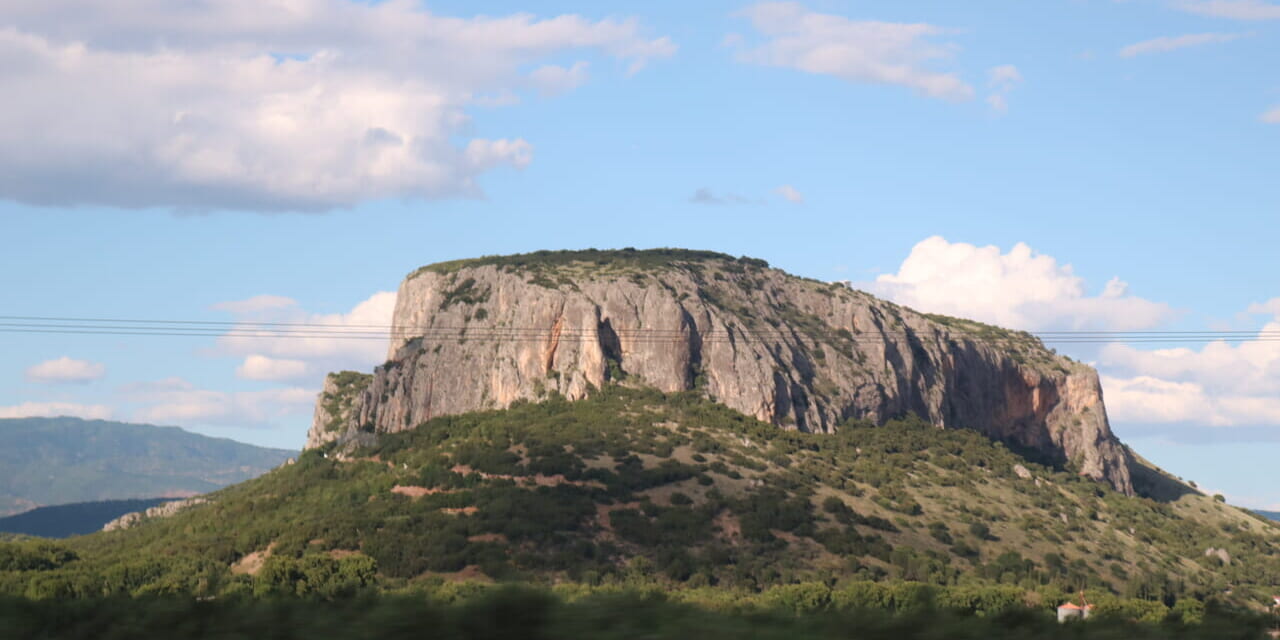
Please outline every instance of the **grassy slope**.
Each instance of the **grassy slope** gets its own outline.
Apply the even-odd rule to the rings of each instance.
[[[941,584],[997,582],[1056,593],[1088,587],[1154,599],[1219,594],[1230,584],[1235,598],[1259,600],[1280,577],[1276,529],[1264,520],[1191,492],[1168,503],[1125,497],[1068,472],[1036,465],[973,432],[938,430],[913,420],[878,428],[855,424],[831,436],[785,432],[689,394],[670,395],[612,387],[585,401],[517,405],[509,410],[439,418],[419,429],[383,437],[377,446],[346,459],[309,451],[298,463],[213,494],[213,503],[121,532],[88,536],[67,542],[80,559],[56,563],[53,570],[0,573],[0,591],[45,595],[99,592],[107,575],[111,589],[136,592],[174,590],[227,592],[307,575],[301,565],[358,573],[376,561],[379,584],[388,589],[461,577],[597,583],[644,575],[663,582],[754,590],[795,581],[896,578]],[[253,552],[272,552],[258,578],[230,575],[228,568]],[[1229,550],[1231,564],[1203,555],[1210,546]],[[1022,465],[1032,477],[1019,477],[1014,465]]]

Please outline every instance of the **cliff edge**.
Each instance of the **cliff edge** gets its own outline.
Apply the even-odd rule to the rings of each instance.
[[[943,428],[970,428],[1056,463],[1070,463],[1085,475],[1133,495],[1129,455],[1110,430],[1098,377],[1094,369],[1048,350],[1034,336],[959,319],[918,313],[845,286],[800,278],[769,267],[764,261],[708,252],[655,250],[549,252],[438,263],[411,273],[399,288],[387,361],[370,375],[348,372],[329,375],[318,402],[306,447],[412,428],[435,416],[506,407],[518,400],[536,401],[554,392],[575,400],[606,384],[646,385],[668,392],[696,390],[736,410],[782,427],[825,433],[854,418],[880,423],[912,412]]]

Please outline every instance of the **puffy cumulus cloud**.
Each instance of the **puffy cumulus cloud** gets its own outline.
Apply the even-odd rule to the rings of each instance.
[[[774,190],[777,194],[789,202],[796,204],[803,204],[805,199],[802,193],[790,185],[783,185]]]
[[[247,357],[237,372],[243,377],[258,379],[292,379],[315,373],[343,369],[367,369],[385,360],[396,292],[377,292],[345,313],[323,314],[308,312],[291,300],[286,304],[237,313],[237,324],[217,340],[217,349],[221,354]],[[246,308],[247,300],[220,304],[223,309]],[[269,322],[280,325],[262,325]],[[249,300],[260,300],[261,296]]]
[[[67,402],[26,402],[17,405],[5,406],[0,406],[0,418],[47,417],[77,417],[87,419],[108,419],[114,414],[110,407],[103,405],[90,405]]]
[[[992,92],[987,96],[987,103],[998,113],[1002,114],[1007,113],[1008,109],[1007,95],[1024,79],[1015,65],[1001,65],[988,70],[988,85]]]
[[[600,54],[621,61],[632,73],[651,60],[672,56],[676,48],[669,39],[647,37],[636,20],[593,20],[574,15],[540,18],[526,14],[461,18],[436,15],[407,0],[372,3],[338,0],[183,2],[136,0],[110,6],[86,0],[51,0],[35,3],[4,3],[0,17],[0,92],[7,97],[0,115],[0,197],[38,204],[191,209],[322,210],[385,197],[430,198],[478,195],[477,177],[494,167],[527,165],[533,146],[522,138],[474,138],[466,108],[523,87],[565,90],[585,80],[585,63],[567,69],[538,65],[551,56]]]
[[[43,362],[28,368],[24,374],[27,381],[40,383],[76,383],[81,384],[100,379],[105,375],[106,371],[105,365],[63,356],[59,358]]]
[[[726,40],[727,45],[737,48],[737,59],[742,62],[794,69],[810,73],[834,76],[850,82],[884,84],[908,87],[926,96],[950,100],[967,100],[973,97],[974,89],[953,73],[931,70],[927,65],[933,61],[951,59],[956,46],[935,43],[929,39],[944,34],[948,30],[934,25],[852,20],[843,16],[813,12],[797,2],[762,2],[741,11],[764,41],[752,45],[745,37]]]
[[[1229,392],[1216,393],[1197,383],[1169,381],[1149,376],[1126,378],[1103,376],[1102,380],[1108,413],[1112,421],[1142,424],[1176,424],[1187,423],[1223,427],[1229,426],[1280,425],[1280,398],[1243,395]]]
[[[1213,17],[1250,21],[1272,20],[1280,19],[1280,5],[1262,0],[1181,0],[1174,3],[1177,8],[1187,12]]]
[[[1140,376],[1126,379],[1103,376],[1102,381],[1104,388],[1107,412],[1111,420],[1146,423],[1177,422],[1192,420],[1208,421],[1214,412],[1202,386],[1192,383],[1178,383],[1147,376]]]
[[[250,427],[272,426],[282,419],[305,415],[312,409],[317,391],[300,388],[273,389],[257,391],[232,392],[200,389],[182,380],[169,379],[160,384],[136,387],[125,394],[128,400],[142,406],[133,412],[132,419],[143,422],[186,425],[195,424],[221,426]]]
[[[1112,375],[1104,379],[1108,410],[1118,419],[1139,423],[1196,423],[1217,426],[1280,426],[1280,298],[1249,307],[1249,313],[1273,315],[1256,334],[1233,343],[1222,341],[1211,342],[1198,349],[1176,348],[1145,350],[1122,344],[1109,345],[1101,351],[1100,362]]]
[[[301,378],[309,374],[309,368],[306,362],[300,360],[284,359],[277,359],[255,354],[248,356],[236,370],[236,375],[242,378],[256,380],[285,380]]]
[[[1223,33],[1200,33],[1166,37],[1160,37],[1139,42],[1125,46],[1119,52],[1120,57],[1133,57],[1139,55],[1168,52],[1190,47],[1216,43],[1228,42],[1240,38],[1243,34]]]
[[[1027,244],[1019,243],[1005,254],[996,246],[980,247],[965,243],[953,243],[936,235],[917,243],[896,273],[882,275],[866,286],[875,293],[922,311],[965,317],[1022,330],[1083,329],[1131,330],[1152,327],[1172,316],[1169,306],[1129,295],[1127,283],[1115,278],[1108,282],[1100,295],[1088,296],[1083,278],[1075,275],[1070,265],[1060,264],[1054,257],[1036,253]]]

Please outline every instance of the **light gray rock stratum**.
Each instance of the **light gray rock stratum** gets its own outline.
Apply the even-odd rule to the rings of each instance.
[[[1084,474],[1132,495],[1129,454],[1110,431],[1096,371],[1048,350],[1033,336],[958,319],[922,314],[843,286],[798,278],[753,260],[700,252],[661,250],[532,254],[431,265],[408,276],[399,289],[387,362],[370,376],[346,372],[330,375],[319,400],[307,447],[363,434],[409,430],[434,416],[506,407],[518,399],[535,401],[554,391],[575,400],[608,383],[644,384],[669,392],[697,389],[729,407],[781,427],[827,433],[849,418],[880,422],[912,412],[943,428],[970,428],[1055,461],[1070,461]]]
[[[101,530],[105,532],[128,529],[148,519],[171,517],[182,510],[208,502],[207,498],[193,497],[187,499],[168,502],[149,508],[144,511],[127,513],[105,524]]]

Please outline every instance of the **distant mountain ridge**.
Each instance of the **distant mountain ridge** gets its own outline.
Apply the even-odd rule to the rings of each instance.
[[[40,506],[111,500],[191,496],[213,490],[260,475],[284,462],[297,452],[259,447],[221,438],[213,438],[170,427],[64,417],[0,419],[0,516],[18,513]]]

